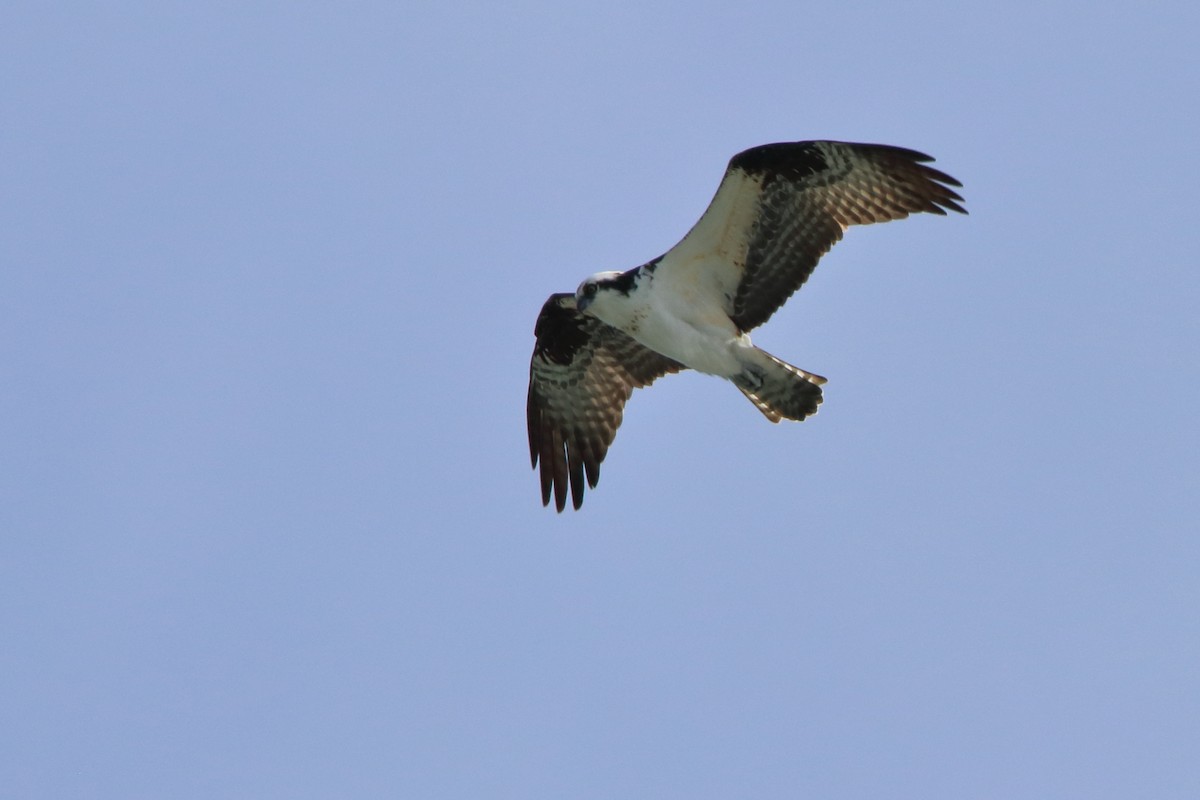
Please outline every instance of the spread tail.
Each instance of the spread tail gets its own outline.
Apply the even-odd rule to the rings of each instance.
[[[820,386],[826,382],[825,378],[790,365],[758,348],[753,348],[746,353],[748,357],[743,372],[730,379],[743,392],[770,421],[777,422],[784,418],[799,421],[815,413],[822,400],[822,391]]]

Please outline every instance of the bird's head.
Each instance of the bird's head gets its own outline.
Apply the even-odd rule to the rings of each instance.
[[[596,301],[598,297],[602,298],[612,288],[615,281],[621,277],[623,273],[615,271],[607,271],[594,274],[582,282],[575,293],[576,306],[580,312],[584,312]]]

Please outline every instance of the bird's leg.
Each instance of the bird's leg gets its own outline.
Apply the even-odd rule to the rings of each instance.
[[[742,380],[737,383],[752,391],[756,391],[763,386],[765,379],[765,373],[759,366],[747,364],[743,366],[741,376]]]

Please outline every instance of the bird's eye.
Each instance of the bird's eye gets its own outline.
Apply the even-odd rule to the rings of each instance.
[[[597,285],[593,283],[590,283],[585,286],[584,293],[585,296],[590,298],[595,296],[597,291]]]

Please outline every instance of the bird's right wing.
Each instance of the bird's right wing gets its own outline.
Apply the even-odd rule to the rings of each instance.
[[[553,490],[557,511],[564,511],[569,484],[574,509],[579,509],[583,501],[585,475],[588,487],[596,487],[602,462],[622,420],[624,406],[634,389],[648,385],[660,376],[684,369],[681,364],[645,347],[617,329],[577,310],[573,294],[553,294],[542,307],[535,328],[536,343],[531,361],[527,409],[528,432],[531,460],[535,468],[541,463],[540,475],[543,505],[548,505]]]

